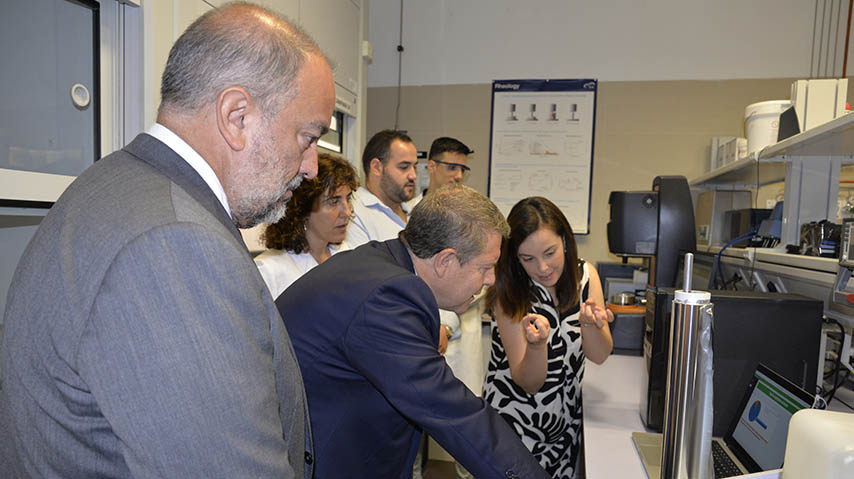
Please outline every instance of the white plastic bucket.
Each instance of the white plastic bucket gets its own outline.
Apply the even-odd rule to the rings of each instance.
[[[745,109],[745,131],[747,138],[747,144],[748,153],[752,153],[777,142],[779,126],[779,118],[780,114],[791,106],[790,100],[771,100],[750,104]]]

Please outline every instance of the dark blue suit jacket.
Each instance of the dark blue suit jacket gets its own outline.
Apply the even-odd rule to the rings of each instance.
[[[471,393],[454,375],[437,351],[440,322],[436,300],[426,283],[416,276],[408,251],[399,239],[382,242],[371,242],[355,250],[337,254],[296,281],[276,301],[293,342],[307,392],[315,450],[315,478],[389,478],[410,477],[422,427],[474,475],[481,478],[548,477],[503,419],[485,402]]]

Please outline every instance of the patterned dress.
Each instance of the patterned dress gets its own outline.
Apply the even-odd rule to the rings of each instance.
[[[547,472],[555,479],[574,478],[578,476],[577,468],[582,436],[582,409],[581,382],[584,370],[584,354],[582,348],[578,305],[574,306],[559,320],[553,300],[543,286],[532,281],[532,301],[530,312],[543,315],[549,321],[551,329],[548,340],[548,368],[546,380],[539,391],[531,396],[512,380],[508,361],[495,320],[492,321],[492,347],[484,389],[484,398],[511,426]],[[581,302],[587,300],[589,275],[588,266],[584,261],[579,261]]]

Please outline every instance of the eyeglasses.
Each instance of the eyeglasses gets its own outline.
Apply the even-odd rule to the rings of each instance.
[[[468,174],[471,170],[471,168],[465,165],[438,160],[432,160],[433,162],[444,165],[448,170],[455,173],[461,171],[464,175]]]

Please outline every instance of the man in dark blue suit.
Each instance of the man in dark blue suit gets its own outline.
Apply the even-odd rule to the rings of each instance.
[[[506,221],[493,203],[470,187],[450,185],[425,198],[413,211],[407,226],[398,239],[368,243],[350,252],[339,253],[302,277],[278,298],[277,303],[293,342],[307,392],[314,441],[316,478],[355,477],[393,478],[410,477],[422,428],[478,478],[543,478],[548,477],[515,434],[494,410],[457,380],[437,350],[439,341],[439,308],[463,313],[480,289],[495,282],[494,266],[499,257],[501,238],[510,233]]]

